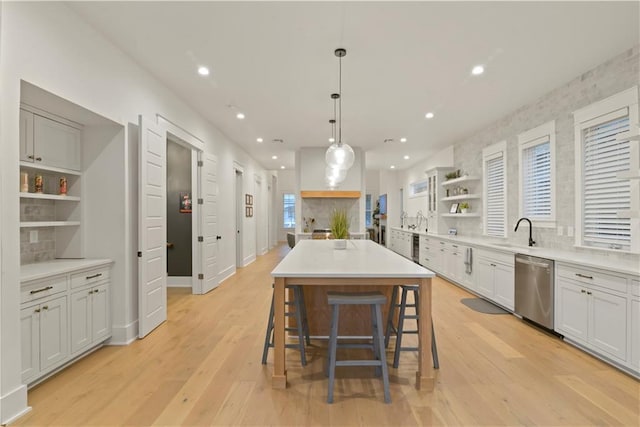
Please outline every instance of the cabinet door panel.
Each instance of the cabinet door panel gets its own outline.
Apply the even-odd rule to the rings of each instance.
[[[496,302],[512,310],[514,309],[514,268],[500,264],[496,264],[494,268],[494,275],[495,297]]]
[[[20,160],[30,162],[34,162],[34,154],[33,131],[33,113],[24,110],[20,110],[19,121],[20,131],[19,129],[20,139]]]
[[[494,288],[494,268],[489,261],[483,258],[478,258],[475,264],[476,268],[476,290],[481,294],[489,298],[493,299],[495,291]]]
[[[88,289],[83,289],[72,294],[70,303],[71,319],[70,337],[71,343],[71,353],[74,353],[88,346],[91,342],[91,302],[92,290]]]
[[[626,362],[627,324],[627,299],[622,297],[603,292],[588,290],[592,293],[590,296],[590,322],[589,327],[591,344],[601,350]]]
[[[67,357],[69,353],[68,347],[67,310],[67,298],[66,296],[41,304],[40,323],[40,364],[42,370],[53,366]]]
[[[560,280],[557,288],[558,294],[556,299],[557,309],[557,319],[555,319],[557,330],[570,338],[582,341],[586,343],[588,339],[587,331],[588,325],[588,298],[582,287]]]
[[[34,149],[36,160],[39,158],[42,160],[35,162],[51,166],[75,170],[81,170],[80,153],[80,131],[74,128],[40,116],[35,114],[33,131]]]
[[[103,340],[110,336],[111,331],[110,308],[110,299],[109,288],[107,284],[103,284],[94,288],[91,300],[91,317],[92,341],[95,343]]]
[[[22,363],[21,374],[22,381],[26,383],[40,371],[39,366],[40,349],[39,338],[39,306],[33,306],[21,310],[21,359]]]
[[[631,336],[630,363],[636,370],[640,370],[640,299],[632,299],[630,302],[630,330]]]

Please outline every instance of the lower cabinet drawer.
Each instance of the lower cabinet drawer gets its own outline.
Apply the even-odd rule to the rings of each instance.
[[[21,303],[39,300],[39,299],[53,295],[67,290],[67,277],[64,275],[60,276],[55,276],[42,280],[32,282],[28,282],[21,284]]]
[[[102,267],[97,269],[87,270],[79,273],[75,273],[71,275],[71,289],[76,288],[91,284],[97,283],[104,280],[109,279],[110,275],[110,271],[109,267]]]
[[[624,276],[619,276],[602,271],[572,266],[559,263],[557,265],[557,275],[565,278],[574,280],[581,283],[598,286],[623,293],[627,293],[627,280]]]

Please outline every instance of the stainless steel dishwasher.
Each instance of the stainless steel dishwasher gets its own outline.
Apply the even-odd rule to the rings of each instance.
[[[515,313],[525,318],[550,329],[554,329],[554,261],[546,259],[523,254],[515,254]]]

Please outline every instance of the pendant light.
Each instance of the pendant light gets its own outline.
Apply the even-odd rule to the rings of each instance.
[[[328,187],[334,189],[342,182],[346,179],[347,174],[347,170],[334,167],[327,165],[325,172],[325,181]],[[340,96],[338,93],[334,93],[330,95],[334,103],[334,118],[328,121],[331,125],[332,129],[332,142],[335,142],[336,138],[336,131],[335,133],[336,125],[336,103]]]
[[[346,50],[342,48],[339,48],[334,51],[335,56],[339,57],[339,84],[338,103],[339,107],[338,132],[338,136],[337,141],[332,144],[327,150],[325,156],[326,163],[329,167],[341,169],[346,171],[353,165],[355,158],[354,150],[347,144],[342,141],[341,133],[342,123],[342,111],[341,104],[342,100],[341,83],[341,62],[343,57],[346,56]]]

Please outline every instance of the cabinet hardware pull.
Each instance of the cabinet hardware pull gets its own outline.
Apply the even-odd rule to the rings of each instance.
[[[592,295],[592,292],[591,291],[587,291],[587,295]]]
[[[90,296],[93,292],[93,290],[90,290],[88,293]]]
[[[587,292],[583,289],[582,288],[581,293],[585,293]]]
[[[48,310],[48,306],[43,306],[42,309],[44,310]]]
[[[35,160],[38,161],[42,161],[42,158],[40,157],[36,157]]]
[[[582,278],[593,279],[593,277],[591,276],[586,275],[579,273],[575,273],[575,275]]]
[[[40,311],[40,309],[35,309],[34,311],[35,313],[39,313]]]
[[[29,158],[27,159],[34,159],[34,157],[35,156],[31,155],[26,156]]]
[[[452,245],[452,247],[457,248],[458,248],[458,245]]]
[[[102,276],[102,273],[98,273],[90,276],[86,276],[86,280],[92,279],[95,278]]]
[[[53,289],[53,286],[47,286],[47,287],[35,290],[30,291],[30,294],[35,294],[41,292],[47,291],[48,290]]]
[[[496,264],[491,263],[490,265],[493,267],[496,267]]]

